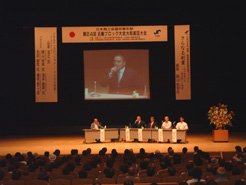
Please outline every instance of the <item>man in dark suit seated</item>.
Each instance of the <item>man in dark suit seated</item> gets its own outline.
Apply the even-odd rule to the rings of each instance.
[[[153,128],[158,127],[157,122],[155,122],[155,120],[153,116],[150,117],[150,122],[148,123],[147,128]],[[148,142],[153,142],[153,140],[149,139],[148,138]]]
[[[126,66],[126,62],[125,58],[121,55],[116,55],[113,61],[113,65],[114,65],[102,80],[101,83],[102,86],[105,87],[109,86],[109,90],[108,93],[111,94],[117,94],[132,95],[134,90],[135,91],[140,94],[138,95],[143,95],[144,93],[144,83],[140,78],[136,71]]]
[[[141,116],[137,116],[137,117],[132,127],[133,128],[139,128],[144,127],[145,128],[146,127],[146,123],[145,122],[141,120]]]
[[[132,124],[132,128],[143,128],[141,127],[145,128],[146,127],[146,123],[145,122],[141,120],[141,116],[137,116],[137,117],[133,125]],[[136,139],[134,139],[134,142],[139,141]]]

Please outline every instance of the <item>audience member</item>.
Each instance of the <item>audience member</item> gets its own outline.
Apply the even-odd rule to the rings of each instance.
[[[203,180],[202,178],[201,180],[202,172],[201,168],[197,167],[193,169],[192,175],[193,179],[188,180],[187,183],[189,185],[194,182],[205,182],[204,178]]]
[[[87,171],[86,170],[83,170],[79,171],[79,178],[87,178]]]
[[[222,167],[218,167],[217,172],[218,178],[215,179],[216,182],[222,181],[226,181],[228,180],[224,178],[224,177],[226,170]]]
[[[114,176],[115,172],[116,171],[112,168],[106,167],[104,170],[105,177],[108,178],[112,178]]]

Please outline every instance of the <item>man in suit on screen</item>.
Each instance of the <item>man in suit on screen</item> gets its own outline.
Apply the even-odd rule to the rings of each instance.
[[[111,94],[119,94],[132,95],[134,90],[135,91],[140,94],[138,95],[143,95],[144,93],[145,84],[144,83],[139,76],[136,71],[127,67],[125,58],[121,55],[116,55],[114,58],[113,62],[113,66],[103,79],[102,78],[101,84],[104,88],[105,87],[109,86],[109,90],[108,93]]]

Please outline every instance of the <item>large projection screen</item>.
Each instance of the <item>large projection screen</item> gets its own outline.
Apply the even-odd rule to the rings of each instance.
[[[135,49],[119,50],[114,50],[87,50],[83,52],[84,58],[84,85],[85,83],[84,96],[85,100],[106,100],[129,99],[150,99],[149,84],[149,49]]]

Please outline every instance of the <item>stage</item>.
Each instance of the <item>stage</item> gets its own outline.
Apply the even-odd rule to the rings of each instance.
[[[17,152],[26,153],[29,151],[35,152],[42,156],[45,151],[49,151],[51,153],[56,149],[60,149],[61,154],[70,154],[71,149],[78,149],[81,155],[83,149],[92,148],[92,154],[98,153],[101,148],[106,147],[108,150],[108,154],[112,149],[116,149],[119,153],[123,153],[125,149],[133,149],[134,152],[138,153],[140,148],[144,148],[148,153],[158,150],[163,153],[163,152],[167,152],[167,147],[172,147],[175,152],[181,152],[183,147],[187,147],[189,152],[193,151],[194,146],[197,146],[204,151],[210,152],[225,151],[234,151],[235,146],[238,145],[242,147],[246,147],[246,140],[245,133],[241,132],[236,132],[230,133],[229,142],[212,142],[212,132],[208,132],[204,133],[203,132],[199,133],[188,133],[187,138],[188,143],[147,143],[125,142],[114,142],[96,143],[92,143],[84,144],[84,137],[82,134],[80,135],[48,136],[7,136],[1,137],[0,146],[0,156],[4,156],[8,153],[14,154]]]

